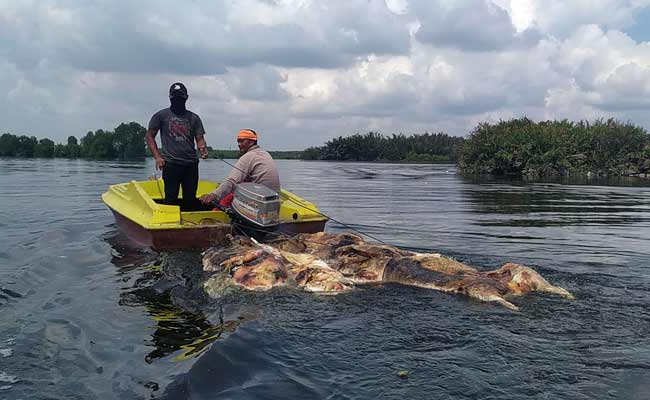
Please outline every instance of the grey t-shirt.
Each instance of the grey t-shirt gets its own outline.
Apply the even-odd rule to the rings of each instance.
[[[281,189],[278,170],[274,161],[268,152],[262,149],[257,144],[248,149],[246,153],[239,158],[234,167],[228,176],[213,193],[216,197],[219,200],[229,193],[235,190],[236,185],[242,182],[251,182],[264,185],[280,194]]]
[[[173,113],[170,108],[166,108],[155,113],[150,120],[148,129],[160,130],[161,134],[162,146],[161,154],[165,161],[182,164],[190,164],[198,161],[198,158],[195,147],[195,137],[206,134],[200,117],[191,111],[187,110],[183,116],[179,116]]]

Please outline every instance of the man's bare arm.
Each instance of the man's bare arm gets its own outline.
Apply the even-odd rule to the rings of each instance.
[[[197,146],[198,149],[202,159],[206,159],[208,158],[208,154],[207,145],[205,140],[204,135],[197,135],[195,138]]]
[[[148,129],[145,136],[145,140],[148,146],[154,157],[156,166],[157,169],[161,170],[164,166],[165,162],[160,153],[157,144],[155,140],[155,136],[157,135],[158,130],[154,129]]]

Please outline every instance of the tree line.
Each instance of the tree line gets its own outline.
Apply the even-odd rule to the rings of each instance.
[[[456,163],[457,148],[464,142],[463,138],[450,136],[442,133],[407,136],[400,134],[386,137],[376,132],[346,136],[330,140],[322,147],[311,147],[303,151],[269,151],[274,159],[334,160],[377,161],[434,162]],[[69,136],[66,144],[56,144],[48,138],[38,140],[32,136],[17,136],[7,132],[0,137],[0,156],[50,158],[54,157],[98,159],[103,160],[112,159],[129,160],[152,156],[143,139],[147,129],[135,122],[121,124],[112,131],[97,130],[89,132],[79,140],[74,136]],[[209,158],[226,159],[235,159],[239,157],[239,150],[215,150],[208,146]]]
[[[456,163],[458,150],[465,140],[461,137],[450,136],[443,133],[428,133],[406,136],[400,133],[388,137],[376,132],[369,132],[365,134],[357,134],[345,137],[340,136],[327,142],[323,146],[307,148],[303,154],[303,159],[310,160],[338,160],[361,161],[394,161],[415,162]]]
[[[48,138],[38,140],[33,136],[29,137],[25,135],[17,136],[7,132],[0,137],[0,156],[21,157],[30,158],[34,157],[43,158],[59,157],[64,158],[84,158],[105,160],[112,159],[128,160],[144,158],[146,154],[144,140],[146,129],[136,122],[122,123],[112,131],[105,131],[101,129],[87,132],[80,141],[74,136],[69,136],[66,144],[56,144]]]
[[[310,147],[303,151],[271,151],[272,157],[279,159],[448,163],[457,163],[462,174],[524,175],[537,177],[578,174],[609,175],[650,174],[650,135],[641,127],[629,122],[624,123],[614,119],[572,122],[567,120],[535,122],[525,117],[501,121],[495,124],[481,123],[471,131],[467,139],[440,133],[427,133],[408,136],[399,133],[387,137],[377,132],[336,137],[319,147]],[[0,156],[27,157],[57,157],[103,159],[140,159],[151,155],[144,142],[145,128],[135,122],[121,124],[112,131],[90,131],[78,141],[73,135],[69,137],[66,144],[56,144],[51,140],[5,133],[0,138]],[[208,146],[209,158],[235,159],[239,157],[238,150],[214,150]]]
[[[240,157],[239,150],[215,150],[208,146],[208,158],[223,159],[236,159]],[[299,160],[303,158],[303,151],[269,151],[270,155],[275,159],[292,159]]]

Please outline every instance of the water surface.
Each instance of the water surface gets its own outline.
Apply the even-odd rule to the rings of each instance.
[[[532,266],[552,282],[576,294],[576,302],[540,293],[514,300],[522,312],[443,293],[394,285],[369,286],[338,296],[314,296],[287,287],[266,293],[231,292],[208,304],[183,284],[168,289],[152,286],[161,275],[160,265],[171,265],[178,282],[187,282],[199,267],[200,255],[192,252],[159,253],[134,247],[116,228],[100,197],[109,184],[147,178],[153,171],[151,160],[141,163],[0,159],[0,399],[99,399],[122,398],[210,399],[297,398],[424,398],[457,399],[568,398],[645,399],[650,391],[650,222],[650,182],[636,179],[574,182],[530,182],[461,178],[453,166],[279,161],[283,186],[316,204],[337,222],[328,222],[327,231],[357,229],[387,243],[421,251],[439,251],[482,269],[493,269],[510,260]],[[202,177],[221,179],[231,168],[216,159],[200,165]],[[410,373],[406,380],[397,376],[403,369]]]

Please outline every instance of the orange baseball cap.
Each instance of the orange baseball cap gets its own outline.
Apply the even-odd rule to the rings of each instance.
[[[257,135],[257,134],[254,130],[250,129],[243,129],[238,132],[237,136],[237,140],[240,140],[245,139],[257,141],[258,140]]]

